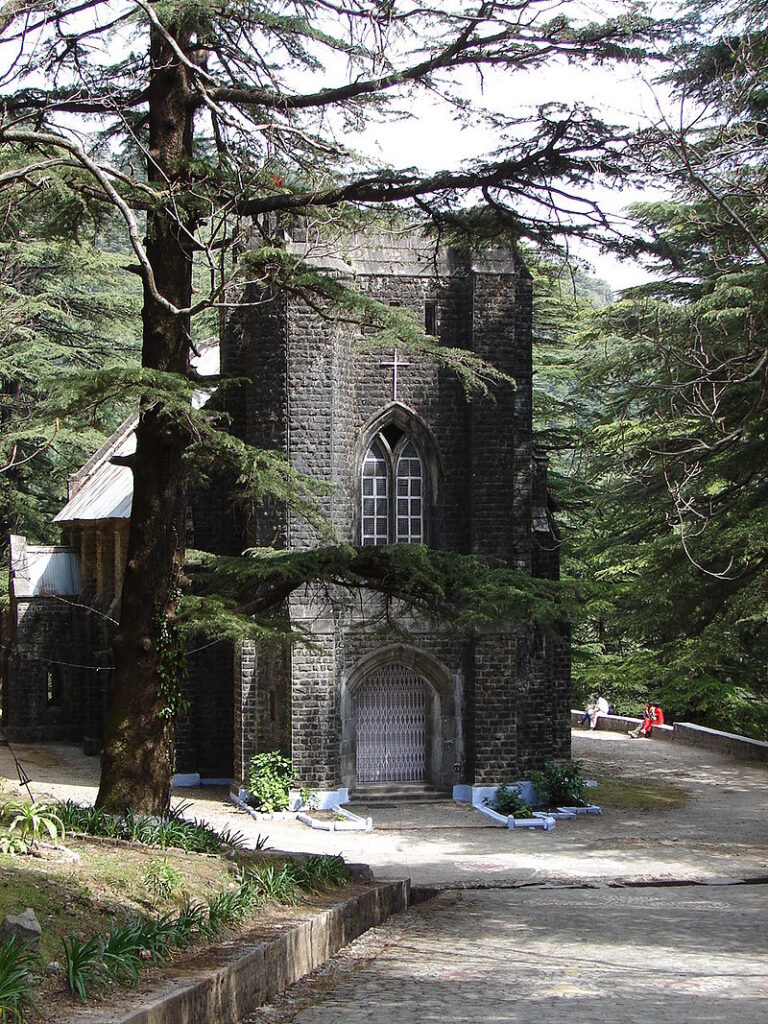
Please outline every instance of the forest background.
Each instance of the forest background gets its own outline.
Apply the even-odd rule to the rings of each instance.
[[[748,0],[723,4],[700,0],[658,29],[653,73],[676,103],[680,116],[635,129],[631,146],[635,184],[670,197],[633,206],[629,222],[603,224],[603,243],[624,258],[641,260],[653,273],[646,284],[617,295],[558,250],[558,232],[524,241],[518,226],[488,217],[488,210],[465,210],[479,244],[521,244],[536,281],[534,413],[537,442],[550,456],[550,482],[563,540],[563,578],[573,589],[574,679],[577,705],[598,689],[619,712],[638,712],[647,695],[662,704],[670,717],[768,737],[768,537],[765,386],[768,361],[768,219],[764,198],[768,167],[768,36],[762,4]],[[22,532],[34,543],[57,540],[50,520],[66,498],[66,479],[132,409],[133,398],[118,386],[99,393],[82,385],[89,372],[109,373],[118,382],[140,363],[142,293],[139,281],[124,269],[130,254],[119,223],[51,176],[44,187],[20,188],[4,189],[0,266],[0,412],[3,428],[0,444],[0,601],[7,595],[7,535]],[[213,309],[196,326],[195,346],[204,350],[217,336],[219,321]],[[0,178],[15,165],[16,156],[4,150]]]

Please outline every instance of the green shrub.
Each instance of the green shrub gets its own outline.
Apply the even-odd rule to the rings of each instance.
[[[34,1004],[29,994],[33,967],[36,960],[35,954],[23,943],[11,938],[8,942],[0,945],[0,1019],[18,1022],[22,1022],[26,1009],[35,1010]]]
[[[494,799],[485,799],[485,804],[491,807],[499,813],[516,818],[530,818],[532,814],[532,807],[522,798],[519,786],[504,785],[499,786]]]
[[[274,751],[257,754],[250,759],[248,783],[248,803],[261,811],[270,812],[285,810],[289,805],[289,792],[294,783],[294,776],[291,761]]]
[[[584,806],[587,802],[585,798],[586,784],[582,776],[582,761],[572,761],[563,763],[549,762],[545,764],[543,771],[531,771],[531,780],[540,803],[547,806]]]
[[[162,900],[167,901],[179,890],[183,880],[182,873],[167,861],[165,857],[158,860],[153,860],[148,863],[143,875],[143,884],[150,893]]]

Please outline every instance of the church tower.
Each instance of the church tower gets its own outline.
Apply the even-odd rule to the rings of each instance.
[[[531,277],[516,254],[495,251],[471,258],[411,236],[351,238],[342,251],[331,251],[297,238],[287,244],[293,254],[342,277],[347,285],[380,302],[410,310],[439,345],[470,350],[515,380],[495,387],[493,398],[468,399],[456,374],[428,353],[367,347],[363,330],[287,289],[240,310],[229,325],[222,356],[222,368],[249,380],[235,417],[244,438],[255,446],[282,448],[295,468],[332,485],[324,509],[342,541],[356,545],[414,543],[491,558],[526,574],[557,578],[558,541],[546,498],[546,461],[532,446]],[[235,660],[235,775],[244,778],[253,753],[279,748],[291,756],[301,784],[326,792],[381,783],[427,785],[446,792],[455,784],[492,784],[521,777],[531,768],[570,752],[570,654],[567,642],[556,643],[516,622],[487,629],[468,642],[435,625],[409,621],[406,639],[382,629],[383,600],[369,593],[356,599],[309,588],[291,598],[291,620],[311,634],[312,646],[295,645],[289,656],[261,655],[246,643]],[[246,544],[306,548],[320,542],[313,528],[286,508],[272,506],[247,525]]]

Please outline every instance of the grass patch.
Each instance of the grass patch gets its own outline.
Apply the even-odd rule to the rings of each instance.
[[[594,801],[602,806],[623,809],[655,811],[670,810],[684,805],[690,798],[690,793],[681,787],[660,783],[627,779],[608,779],[598,778],[598,787],[594,795]]]
[[[214,831],[195,822],[182,838],[190,845],[215,846],[216,853],[179,849],[177,819],[159,823],[148,821],[133,841],[118,837],[66,834],[64,848],[34,846],[27,855],[13,856],[0,850],[0,917],[32,907],[42,927],[39,950],[15,963],[13,950],[0,943],[0,1015],[1,1019],[29,1018],[28,996],[42,1008],[40,1020],[57,1021],[74,1000],[93,999],[119,985],[136,984],[142,971],[156,968],[187,949],[203,950],[224,933],[266,926],[276,913],[275,904],[320,903],[338,897],[321,895],[347,883],[347,871],[340,857],[310,857],[300,861],[238,848],[241,844],[225,838],[226,847]],[[0,828],[0,839],[12,835],[9,821]],[[55,974],[46,969],[53,960],[62,966]],[[84,813],[82,808],[64,808],[71,815]],[[92,817],[100,831],[105,823]],[[3,954],[9,960],[3,975]],[[159,830],[150,832],[149,826],[160,824]]]
[[[0,856],[0,918],[32,906],[40,922],[43,932],[38,959],[42,966],[53,960],[62,960],[61,939],[73,932],[89,935],[109,931],[116,916],[138,913],[154,913],[157,908],[157,898],[147,890],[145,879],[150,866],[157,858],[156,851],[135,845],[122,844],[115,846],[92,840],[67,837],[65,845],[79,855],[80,861],[74,864],[36,858]],[[232,881],[232,864],[224,857],[185,854],[181,851],[169,850],[163,855],[181,878],[175,897],[180,903],[186,898],[206,901]]]

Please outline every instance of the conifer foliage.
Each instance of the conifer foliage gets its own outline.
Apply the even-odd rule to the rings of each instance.
[[[569,568],[595,584],[590,618],[580,626],[582,697],[597,686],[625,711],[637,711],[650,692],[673,717],[768,736],[768,574],[768,536],[765,511],[768,500],[768,224],[766,220],[768,33],[764,4],[742,2],[690,5],[683,41],[672,51],[665,76],[677,103],[676,115],[638,137],[638,152],[644,166],[674,197],[634,208],[637,230],[629,246],[647,259],[659,274],[655,282],[634,290],[593,318],[582,339],[580,386],[568,396],[580,422],[584,456],[577,473],[585,503],[575,521],[575,561]]]
[[[253,261],[241,258],[244,249],[279,246],[278,217],[300,217],[338,231],[362,223],[371,209],[399,204],[443,225],[465,194],[489,204],[521,234],[550,241],[559,229],[558,205],[573,213],[570,232],[593,232],[602,217],[583,189],[597,171],[616,180],[626,173],[626,137],[581,106],[550,105],[525,118],[494,109],[474,109],[466,94],[471,74],[519,75],[544,69],[548,61],[631,60],[642,54],[637,42],[649,27],[628,2],[619,17],[602,24],[572,21],[540,0],[380,4],[379,0],[225,0],[7,0],[0,8],[0,41],[11,60],[4,75],[1,188],[60,190],[63,210],[109,208],[120,216],[143,293],[141,373],[135,385],[139,407],[132,521],[98,803],[108,809],[162,812],[169,805],[172,752],[157,679],[167,674],[160,642],[175,617],[183,562],[187,456],[198,435],[188,398],[194,383],[189,363],[197,338],[248,283]],[[453,105],[456,120],[487,124],[491,154],[431,175],[361,160],[341,140],[372,119],[394,115],[425,90]],[[258,260],[250,282],[268,283],[273,270]]]

